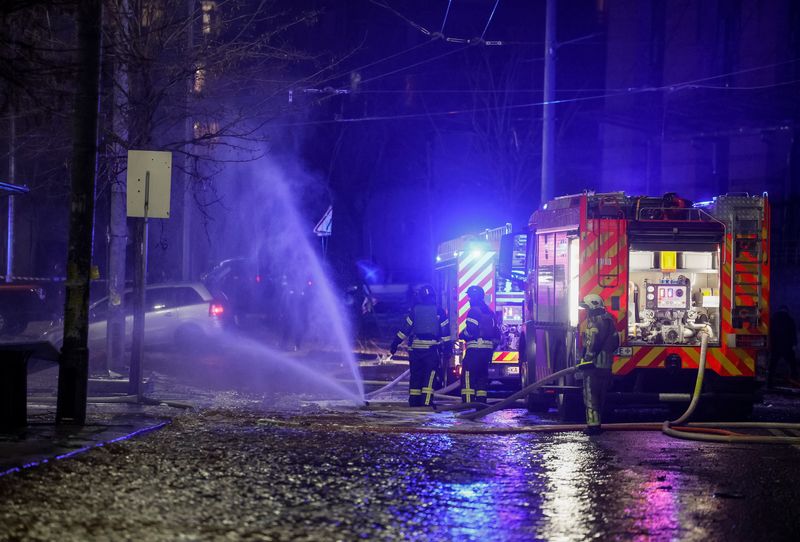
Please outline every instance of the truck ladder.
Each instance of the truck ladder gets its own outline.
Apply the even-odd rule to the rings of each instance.
[[[763,211],[760,205],[751,205],[735,205],[730,208],[730,218],[732,245],[731,288],[731,313],[734,320],[744,317],[750,321],[757,328],[761,322],[763,275],[764,256],[762,231]]]

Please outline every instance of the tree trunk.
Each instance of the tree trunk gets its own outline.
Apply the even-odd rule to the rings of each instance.
[[[101,29],[101,0],[79,0],[77,17],[78,41],[78,60],[73,128],[73,143],[71,173],[71,205],[63,345],[60,362],[56,419],[58,424],[71,423],[85,424],[89,352],[87,346],[89,289],[92,252],[97,146]]]

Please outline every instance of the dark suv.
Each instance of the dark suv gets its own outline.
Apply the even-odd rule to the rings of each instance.
[[[275,298],[276,286],[274,280],[253,261],[243,258],[233,258],[222,261],[201,277],[202,282],[214,296],[226,300],[232,311],[235,324],[240,324],[244,315],[251,314],[268,315],[275,306]]]

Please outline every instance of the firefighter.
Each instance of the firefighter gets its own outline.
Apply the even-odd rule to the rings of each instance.
[[[434,384],[440,364],[440,350],[449,348],[451,339],[449,335],[449,320],[445,312],[436,304],[436,294],[431,286],[425,285],[418,290],[415,303],[407,315],[404,327],[397,334],[390,347],[391,355],[395,354],[399,345],[406,339],[409,345],[409,361],[410,375],[408,404],[412,407],[433,405]]]
[[[478,286],[470,286],[467,291],[470,305],[466,320],[466,327],[458,337],[466,342],[466,350],[461,377],[461,401],[467,403],[475,401],[487,403],[488,372],[492,359],[492,355],[499,336],[493,313],[484,300],[485,294],[483,289]]]
[[[767,382],[768,388],[772,388],[774,384],[774,378],[778,363],[781,358],[785,359],[789,365],[791,377],[794,381],[798,379],[798,371],[794,348],[797,344],[797,330],[795,322],[790,314],[787,306],[782,305],[771,318],[770,333],[770,359],[768,371]]]
[[[582,333],[583,355],[577,366],[583,377],[583,396],[586,409],[587,434],[597,434],[601,432],[601,415],[607,390],[611,377],[613,354],[619,345],[619,339],[614,318],[607,311],[603,300],[598,294],[588,294],[583,300],[581,307],[588,310],[588,316],[585,321]]]

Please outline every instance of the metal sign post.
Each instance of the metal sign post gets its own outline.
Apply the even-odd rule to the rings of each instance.
[[[129,394],[135,395],[141,399],[142,393],[141,387],[145,329],[147,258],[148,246],[148,218],[169,218],[171,178],[171,153],[152,151],[128,151],[127,201],[127,216],[141,217],[136,230],[136,255],[134,285],[134,307],[133,336],[130,367],[129,386]]]
[[[134,280],[133,334],[129,381],[129,394],[135,395],[141,400],[142,394],[141,382],[142,378],[142,366],[144,346],[144,336],[145,302],[147,263],[148,235],[149,188],[150,180],[150,172],[146,170],[145,175],[144,208],[142,220],[137,223],[136,236],[137,247]]]

